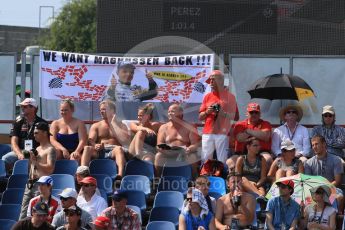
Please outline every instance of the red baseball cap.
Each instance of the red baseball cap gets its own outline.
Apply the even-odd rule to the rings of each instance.
[[[250,112],[255,111],[260,112],[260,105],[258,103],[252,102],[251,104],[250,102],[247,106],[247,112]]]
[[[291,195],[293,194],[294,190],[294,182],[291,180],[283,180],[285,181],[280,181],[275,184],[278,186],[282,184],[289,186],[292,190]]]
[[[218,76],[223,78],[224,76],[223,72],[219,70],[213,70],[209,75],[208,79],[205,81],[206,83],[210,84],[211,80],[210,79],[211,76]]]
[[[95,178],[91,177],[86,177],[82,179],[80,183],[83,184],[92,184],[96,186],[97,186],[97,180]]]
[[[110,219],[108,217],[102,216],[98,216],[94,221],[94,225],[101,228],[107,229],[110,224]]]

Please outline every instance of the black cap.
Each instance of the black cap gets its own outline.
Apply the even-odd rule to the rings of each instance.
[[[123,190],[116,190],[114,193],[112,198],[114,199],[112,200],[118,200],[127,199],[127,196],[125,191]]]
[[[42,202],[38,202],[33,208],[34,211],[39,214],[48,215],[49,209],[48,205],[46,203]]]
[[[35,124],[35,127],[36,129],[48,132],[49,136],[50,134],[51,136],[49,127],[48,123],[44,122],[39,122]]]

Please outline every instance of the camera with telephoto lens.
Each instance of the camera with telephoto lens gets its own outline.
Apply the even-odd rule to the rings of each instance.
[[[234,206],[238,207],[239,205],[240,207],[241,201],[241,196],[235,195],[237,196],[233,196],[232,199]]]
[[[30,151],[24,150],[23,149],[23,154],[25,159],[29,159],[30,157],[30,152],[32,152],[36,158],[38,155],[38,153],[36,149],[31,149]]]
[[[217,104],[214,104],[211,106],[213,110],[217,113],[219,112],[221,108],[220,104],[216,103]]]

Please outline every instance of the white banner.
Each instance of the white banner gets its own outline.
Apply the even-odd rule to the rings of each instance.
[[[99,101],[105,98],[110,98],[116,101],[127,101],[176,102],[197,103],[201,102],[204,94],[210,90],[206,81],[208,75],[213,70],[214,58],[213,54],[184,55],[180,56],[150,57],[114,57],[83,54],[54,51],[41,50],[40,55],[40,97],[47,99],[63,99],[68,98],[81,101]]]

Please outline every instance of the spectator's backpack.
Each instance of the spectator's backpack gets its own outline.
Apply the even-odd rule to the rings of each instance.
[[[223,173],[224,166],[222,162],[217,160],[212,159],[208,159],[203,165],[201,169],[200,174],[202,176],[211,176],[222,177]]]

